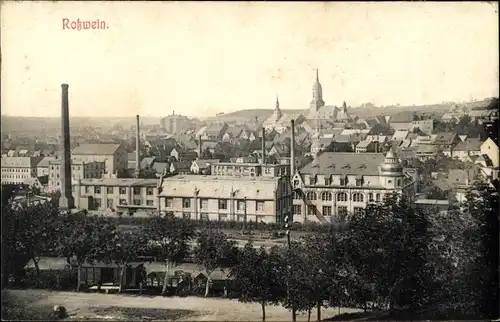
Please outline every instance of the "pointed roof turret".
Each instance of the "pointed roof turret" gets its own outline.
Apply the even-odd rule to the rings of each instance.
[[[279,97],[280,96],[276,95],[276,106],[275,104],[276,109],[279,109]]]

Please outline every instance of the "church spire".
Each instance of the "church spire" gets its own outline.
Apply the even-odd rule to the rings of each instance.
[[[277,110],[278,108],[279,110],[279,97],[277,93],[276,98],[276,106],[275,104]]]
[[[319,71],[320,70],[316,69],[316,78],[313,87],[312,91],[313,96],[312,100],[310,104],[310,107],[315,109],[316,110],[320,109],[325,104],[322,98],[322,87],[320,82],[319,81]]]
[[[316,69],[316,82],[319,83],[319,69]]]

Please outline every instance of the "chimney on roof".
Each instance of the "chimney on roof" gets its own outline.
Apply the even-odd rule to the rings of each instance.
[[[69,103],[68,92],[69,84],[61,84],[62,91],[61,122],[63,144],[62,167],[60,167],[61,175],[61,195],[59,199],[59,207],[68,210],[74,208],[74,200],[72,194],[71,156],[70,143],[69,113]]]
[[[261,146],[262,144],[262,164],[266,164],[266,157],[265,140],[265,129],[266,128],[262,127],[262,141]]]
[[[292,177],[294,176],[295,168],[295,124],[294,120],[291,120],[291,133],[290,152],[290,177]]]
[[[202,159],[202,145],[203,141],[202,140],[202,136],[200,135],[198,136],[199,140],[199,146],[198,159]]]
[[[139,115],[136,115],[136,162],[134,174],[135,178],[138,178],[140,174],[140,120]]]

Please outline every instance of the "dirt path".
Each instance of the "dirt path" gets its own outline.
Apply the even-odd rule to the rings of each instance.
[[[88,318],[92,316],[90,308],[95,307],[109,307],[114,306],[135,308],[164,309],[180,309],[196,311],[199,315],[185,318],[182,320],[199,321],[261,321],[261,306],[256,303],[241,303],[236,300],[192,297],[181,298],[175,297],[116,295],[89,293],[61,292],[52,292],[40,290],[10,290],[20,301],[25,301],[31,305],[43,307],[57,305],[64,305],[70,314],[74,315],[71,320]],[[268,306],[266,310],[266,319],[270,321],[291,321],[291,313],[282,307]],[[338,309],[322,309],[323,318],[331,317],[338,314]],[[298,315],[297,321],[307,321],[307,314]],[[315,309],[310,317],[313,322],[316,318]],[[341,313],[355,312],[356,310],[345,309]]]

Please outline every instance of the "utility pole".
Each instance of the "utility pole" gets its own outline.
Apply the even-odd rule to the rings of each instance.
[[[291,253],[291,238],[290,233],[291,231],[289,222],[290,218],[287,214],[284,219],[284,223],[285,233],[287,237],[288,255],[292,254]],[[289,302],[291,298],[291,296],[289,287],[291,272],[291,265],[287,265],[288,272],[287,281],[286,286],[287,284],[287,295]],[[292,321],[295,322],[296,320],[296,311],[295,306],[292,302]]]

